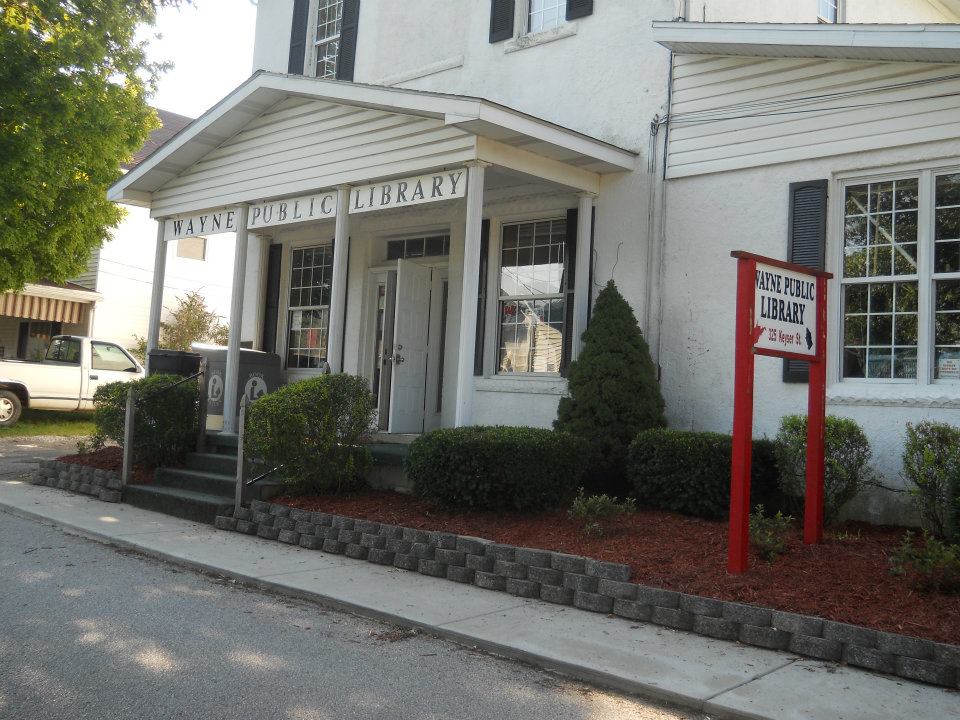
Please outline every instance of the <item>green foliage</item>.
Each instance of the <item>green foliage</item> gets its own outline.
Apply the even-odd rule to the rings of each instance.
[[[835,520],[842,507],[860,491],[872,478],[870,467],[871,450],[868,439],[858,424],[851,419],[827,416],[825,425],[824,519],[827,524]],[[799,502],[805,495],[806,478],[807,416],[792,415],[784,417],[775,440],[777,464],[780,472],[780,487],[784,493]]]
[[[765,514],[763,505],[757,505],[754,512],[750,516],[749,530],[751,545],[762,559],[770,562],[785,551],[793,522],[794,518],[779,511],[771,516]]]
[[[954,543],[960,543],[960,428],[944,423],[925,421],[915,425],[907,424],[906,439],[903,455],[903,475],[909,483],[911,496],[925,527],[936,536]]]
[[[177,464],[193,447],[196,439],[199,404],[199,391],[196,381],[183,382],[175,387],[169,387],[183,379],[177,376],[158,374],[128,383],[117,382],[100,385],[94,395],[94,420],[98,438],[113,440],[123,447],[126,402],[128,389],[133,386],[136,398],[134,416],[134,461],[152,466]]]
[[[80,439],[76,442],[77,454],[80,455],[85,455],[102,449],[105,445],[105,439],[102,435],[96,434]]]
[[[157,5],[177,4],[176,0],[99,0],[95,2],[70,2],[63,0],[0,3],[0,173],[0,291],[20,288],[27,282],[45,279],[61,282],[82,270],[92,250],[100,246],[123,217],[123,209],[106,198],[106,190],[120,175],[120,166],[138,150],[159,122],[147,101],[162,67],[146,61],[145,46],[134,38],[139,24],[153,24]]]
[[[960,592],[960,545],[948,545],[924,532],[924,544],[918,547],[913,540],[912,533],[908,531],[899,547],[889,558],[892,574],[906,577],[913,587],[922,591],[945,592]]]
[[[300,494],[344,492],[362,486],[364,482],[363,474],[370,462],[370,452],[361,445],[361,438],[372,422],[374,402],[366,381],[360,377],[342,373],[321,376],[283,386],[273,393],[262,397],[252,404],[248,413],[245,442],[248,456],[255,458],[268,469],[280,466],[279,476],[292,492]]]
[[[587,496],[582,486],[568,513],[569,517],[583,522],[583,531],[586,535],[598,537],[603,535],[606,530],[606,521],[623,515],[635,513],[636,508],[635,501],[631,497],[619,503],[616,498],[604,494]]]
[[[608,490],[621,495],[626,488],[626,459],[629,444],[640,430],[665,426],[664,405],[649,349],[630,306],[611,280],[597,297],[590,323],[583,335],[584,346],[579,358],[571,363],[568,374],[568,394],[560,400],[554,429],[580,436],[590,444],[590,470],[586,479],[589,489]]]
[[[432,500],[445,507],[464,509],[534,511],[561,506],[569,502],[579,484],[587,461],[586,442],[575,436],[539,428],[496,426],[474,426],[437,430],[423,435],[412,443],[405,467],[417,495]]]
[[[171,310],[168,321],[160,323],[160,348],[188,351],[194,342],[210,342],[218,344],[226,344],[229,329],[221,323],[219,316],[209,310],[202,295],[198,292],[193,291],[178,299],[178,306]]]
[[[724,434],[661,429],[651,429],[639,433],[631,445],[628,463],[629,474],[637,501],[644,505],[708,519],[722,519],[729,516],[732,438]],[[770,441],[754,440],[751,470],[751,497],[754,505],[761,498],[776,498],[776,475]]]

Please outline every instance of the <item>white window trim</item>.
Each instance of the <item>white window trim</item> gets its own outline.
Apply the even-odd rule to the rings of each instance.
[[[820,0],[816,0],[817,4],[817,22],[824,24],[841,24],[845,22],[845,4],[844,0],[836,0],[837,7],[836,10],[836,20],[832,21],[823,17],[820,13]]]
[[[933,254],[934,178],[938,175],[960,172],[960,158],[948,163],[937,161],[920,162],[915,165],[900,164],[887,168],[835,173],[831,181],[829,206],[827,268],[834,276],[828,296],[828,316],[830,323],[827,350],[829,354],[827,401],[835,405],[867,405],[935,407],[960,407],[960,380],[933,380],[934,319],[933,314]],[[918,325],[917,378],[904,380],[855,378],[844,379],[842,375],[843,327],[842,285],[844,252],[845,190],[847,186],[907,178],[918,177]]]
[[[514,37],[504,42],[503,53],[509,53],[545,44],[568,37],[576,35],[578,28],[578,21],[562,20],[558,26],[550,29],[532,33],[528,31],[530,0],[518,0],[515,4]]]
[[[309,9],[308,35],[306,44],[305,55],[305,75],[312,77],[316,77],[317,52],[318,38],[317,40],[319,0],[310,0]],[[328,42],[334,39],[339,39],[342,35],[342,14],[341,17],[341,33],[324,39],[323,42]]]

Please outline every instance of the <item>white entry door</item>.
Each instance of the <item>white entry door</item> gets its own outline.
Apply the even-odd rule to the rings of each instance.
[[[390,433],[419,433],[423,431],[430,315],[430,304],[432,281],[432,268],[401,259],[398,263],[396,290],[392,379],[390,389],[389,428]]]

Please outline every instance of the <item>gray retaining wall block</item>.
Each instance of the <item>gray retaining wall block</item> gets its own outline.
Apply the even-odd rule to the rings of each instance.
[[[614,598],[609,596],[583,591],[575,591],[573,603],[575,607],[594,612],[610,613],[613,609]]]
[[[378,534],[362,533],[360,540],[360,545],[367,548],[385,549],[386,545],[386,538]]]
[[[495,562],[495,558],[482,555],[467,554],[465,557],[465,566],[469,569],[486,572],[493,572]]]
[[[321,550],[325,539],[319,536],[315,535],[301,534],[299,545],[302,547],[312,550]]]
[[[421,559],[418,566],[418,572],[421,574],[436,577],[446,577],[447,565],[437,560],[429,559]]]
[[[378,522],[367,520],[359,520],[355,522],[354,529],[362,533],[371,534],[378,534],[380,529],[380,523]]]
[[[390,538],[386,540],[385,548],[389,551],[402,554],[410,554],[412,544],[410,541],[397,538]]]
[[[104,487],[100,489],[99,498],[101,501],[113,503],[118,503],[122,501],[122,494],[120,491],[112,490]],[[233,521],[235,519],[231,518],[229,519]]]
[[[410,528],[403,528],[402,535],[403,539],[415,543],[429,543],[429,535],[426,531]]]
[[[823,624],[822,635],[825,639],[835,640],[848,645],[855,645],[866,648],[877,648],[878,631],[835,621],[824,620]]]
[[[317,529],[317,525],[311,522],[307,521],[297,521],[294,528],[296,531],[302,534],[315,535]]]
[[[260,511],[255,511],[252,519],[255,523],[270,526],[274,526],[276,519],[274,515]]]
[[[505,579],[505,588],[506,592],[512,595],[524,598],[539,598],[540,594],[540,584],[526,579],[514,578],[509,577]]]
[[[343,530],[353,530],[355,524],[355,520],[351,518],[337,515],[331,515],[331,526]]]
[[[332,526],[332,517],[329,513],[321,512],[310,512],[310,522],[311,522],[318,526]]]
[[[335,554],[343,554],[346,547],[344,543],[334,539],[325,539],[323,542],[321,547],[324,552]]]
[[[290,512],[292,508],[288,506],[274,503],[275,504],[271,504],[271,508],[270,513],[279,518],[289,518]]]
[[[934,644],[934,660],[939,663],[960,669],[960,646],[943,644]]]
[[[895,673],[895,668],[894,658],[874,648],[866,648],[854,645],[847,645],[843,647],[842,660],[847,664],[884,673]]]
[[[513,562],[514,560],[516,549],[514,546],[498,543],[491,543],[486,546],[485,551],[486,555],[495,559],[504,561]]]
[[[456,549],[470,555],[476,555],[481,556],[485,555],[486,547],[492,543],[488,540],[466,536],[458,536],[456,542]]]
[[[278,537],[278,541],[289,544],[299,544],[300,537],[300,533],[294,530],[280,530]]]
[[[253,511],[248,508],[242,507],[236,510],[235,515],[237,520],[251,520],[253,515]]]
[[[823,630],[823,620],[820,618],[781,611],[773,611],[771,614],[771,620],[770,625],[775,628],[792,633],[813,637],[821,637]]]
[[[739,624],[734,621],[719,617],[702,615],[695,615],[693,625],[693,631],[699,634],[723,640],[734,641],[738,640],[739,634]]]
[[[228,531],[236,531],[237,519],[223,516],[216,516],[214,525],[216,529]]]
[[[307,522],[310,520],[311,512],[300,508],[291,508],[289,514],[289,518],[295,522]]]
[[[724,603],[720,600],[688,594],[680,594],[679,601],[679,608],[695,615],[717,618],[721,617]]]
[[[79,488],[80,493],[89,495],[94,493],[94,487],[89,483],[82,483]]]
[[[447,579],[457,582],[469,584],[473,583],[475,575],[475,570],[453,564],[447,566]]]
[[[636,600],[642,603],[669,609],[679,608],[679,603],[680,593],[675,591],[661,589],[642,586],[637,586]]]
[[[258,526],[257,535],[262,538],[270,540],[277,540],[280,532],[279,528],[261,523]]]
[[[384,565],[393,565],[395,557],[395,553],[386,549],[376,548],[370,548],[368,553],[367,560],[372,563]]]
[[[361,533],[355,530],[341,529],[337,538],[339,542],[346,544],[354,544],[358,545],[361,537]]]
[[[537,567],[528,567],[527,575],[527,579],[542,584],[560,587],[563,581],[563,572],[551,568]]]
[[[448,565],[454,565],[463,567],[465,564],[465,553],[461,551],[453,549],[447,549],[438,547],[435,552],[435,559]]]
[[[608,596],[615,599],[632,600],[636,599],[637,591],[637,584],[601,579],[599,579],[597,593]]]
[[[940,685],[952,686],[955,682],[957,672],[955,668],[930,661],[910,657],[900,656],[895,661],[896,674],[909,679]]]
[[[613,606],[613,613],[617,615],[628,619],[649,622],[652,615],[652,605],[630,600],[615,599]]]
[[[410,554],[420,559],[433,559],[436,551],[436,547],[428,543],[413,542],[411,546]]]
[[[250,535],[256,535],[259,525],[251,520],[239,520],[238,518],[236,529],[239,533]]]
[[[318,528],[317,535],[328,540],[339,541],[340,529],[332,526],[319,526]]]
[[[501,575],[479,571],[475,571],[474,585],[485,589],[501,591],[505,590],[506,579]]]
[[[586,561],[586,574],[603,579],[625,582],[630,581],[631,570],[628,565],[621,564],[602,561],[588,558]]]
[[[518,579],[526,579],[528,567],[521,563],[502,560],[497,560],[494,565],[494,572],[507,578]]]
[[[531,567],[551,568],[552,558],[552,552],[528,548],[517,548],[515,552],[514,561]]]
[[[345,546],[344,554],[350,558],[363,560],[367,559],[369,548],[368,548],[359,544],[349,543]]]
[[[274,525],[282,531],[289,530],[295,530],[296,525],[295,521],[288,517],[278,517]]]
[[[722,617],[738,623],[746,623],[754,626],[761,627],[770,626],[771,622],[772,612],[769,608],[764,608],[751,605],[726,601],[724,604]]]
[[[391,539],[402,539],[403,528],[395,525],[381,524],[378,534],[388,540]]]
[[[417,571],[419,567],[419,563],[420,559],[413,555],[404,553],[396,552],[394,556],[393,566],[398,568],[413,571]]]
[[[598,588],[599,578],[573,573],[564,573],[563,580],[563,587],[574,591],[591,592],[596,592]]]
[[[934,660],[934,643],[928,640],[880,631],[877,636],[877,649],[888,654],[909,657],[922,660]]]
[[[842,659],[842,645],[838,641],[797,633],[792,633],[787,647],[791,652],[819,659],[838,662]]]
[[[691,630],[693,626],[694,616],[692,613],[676,608],[669,608],[653,606],[651,616],[651,621],[657,624],[676,629],[685,630]]]
[[[558,604],[572,605],[575,591],[569,589],[564,587],[546,584],[540,584],[540,597],[545,601]]]
[[[122,490],[122,482],[121,478],[117,475],[112,475],[107,478],[106,487],[113,490]]]
[[[428,531],[428,542],[432,545],[439,549],[450,550],[456,549],[456,545],[457,535],[448,532],[436,531]]]
[[[791,637],[790,633],[770,627],[759,627],[741,623],[740,638],[741,642],[755,646],[778,650],[785,650],[789,642]]]

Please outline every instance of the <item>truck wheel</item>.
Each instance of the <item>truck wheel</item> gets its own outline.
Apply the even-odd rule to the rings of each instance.
[[[20,399],[15,393],[7,390],[0,390],[0,428],[13,426],[18,420],[21,414],[22,406]]]

